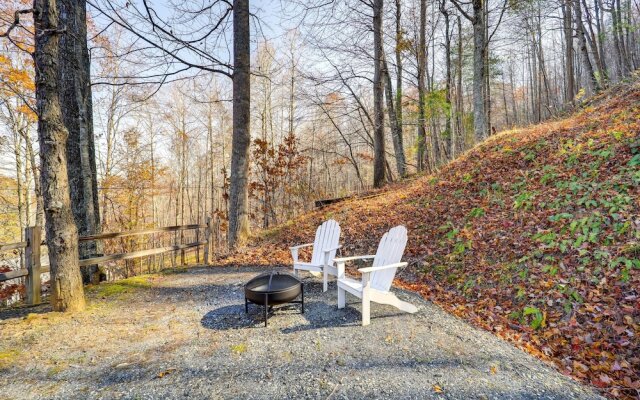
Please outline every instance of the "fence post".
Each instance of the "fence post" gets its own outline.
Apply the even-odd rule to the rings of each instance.
[[[185,250],[183,247],[180,251],[181,257],[181,265],[182,267],[186,266],[185,255]],[[180,229],[180,245],[184,245],[184,229]]]
[[[211,243],[211,232],[212,234],[211,225],[211,217],[207,217],[205,232],[205,240],[206,244],[204,246],[204,264],[208,266],[209,258],[209,254]]]
[[[200,246],[201,245],[197,244],[195,248],[196,260],[197,265],[200,265],[200,251],[199,253]],[[200,229],[199,227],[195,229],[195,242],[197,243],[201,242],[200,241]]]
[[[41,228],[38,226],[25,228],[25,237],[27,242],[26,253],[26,265],[28,272],[25,283],[26,288],[27,302],[30,305],[40,304],[41,300],[41,256],[40,250],[41,238]]]

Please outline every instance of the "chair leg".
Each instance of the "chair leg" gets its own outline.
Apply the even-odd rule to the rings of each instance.
[[[362,326],[366,326],[370,324],[370,295],[367,290],[364,290],[362,294]]]
[[[376,301],[378,303],[390,305],[397,308],[402,311],[409,313],[414,313],[418,311],[418,308],[414,305],[410,303],[398,299],[396,295],[392,293],[388,293],[383,297],[377,298]]]
[[[323,292],[326,292],[328,289],[328,273],[327,268],[323,268]]]
[[[294,274],[297,278],[299,275],[299,270],[294,267]]]
[[[346,291],[343,289],[339,287],[338,288],[338,308],[340,309],[345,308],[346,302]]]

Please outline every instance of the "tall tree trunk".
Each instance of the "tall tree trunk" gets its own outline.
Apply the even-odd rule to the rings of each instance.
[[[456,146],[463,152],[466,148],[466,138],[464,122],[464,101],[462,81],[463,46],[462,43],[462,30],[461,17],[457,16],[457,52],[456,75],[456,92],[457,96],[456,107],[456,114],[458,130],[458,137],[461,141],[460,146]]]
[[[60,56],[58,77],[60,84],[60,102],[63,120],[69,134],[67,142],[67,166],[72,209],[79,236],[90,235],[100,232],[100,224],[92,111],[92,101],[90,79],[90,62],[87,44],[86,5],[85,0],[56,0],[61,26],[65,26],[65,32],[59,36],[59,52]],[[82,273],[84,282],[99,283],[98,265],[83,267]],[[96,241],[81,243],[79,248],[80,258],[89,258],[97,253]]]
[[[453,135],[451,120],[451,81],[452,77],[451,70],[451,48],[450,25],[450,16],[448,11],[446,8],[446,0],[441,0],[440,6],[440,10],[444,17],[445,23],[445,64],[446,68],[445,95],[446,110],[445,111],[445,130],[444,134],[446,143],[447,151],[449,154],[450,158],[453,158],[455,153],[455,141]]]
[[[419,42],[417,52],[418,105],[418,122],[416,163],[418,172],[423,171],[425,164],[424,160],[425,154],[426,135],[425,128],[425,83],[426,61],[425,46],[426,48],[426,0],[420,0]]]
[[[78,259],[78,232],[72,215],[68,185],[66,145],[68,133],[62,120],[59,98],[58,77],[58,52],[59,24],[56,0],[35,0],[34,7],[35,40],[36,100],[38,115],[38,130],[41,164],[41,179],[46,219],[46,237],[50,262],[51,284],[51,303],[54,311],[75,311],[84,309],[85,301]]]
[[[403,74],[402,51],[404,44],[404,35],[401,24],[402,6],[401,0],[396,0],[396,17],[396,45],[395,49],[396,67],[396,85],[395,116],[397,123],[396,137],[393,139],[398,141],[398,146],[399,150],[396,150],[396,159],[399,155],[402,159],[402,170],[398,169],[399,177],[403,177],[407,176],[407,171],[406,158],[404,153],[403,134],[403,109],[402,105],[403,89]]]
[[[606,35],[604,31],[604,26],[602,4],[602,0],[594,0],[594,9],[596,24],[596,29],[599,53],[599,57],[601,65],[601,79],[603,83],[603,86],[608,86],[609,77],[609,73],[606,61],[605,51],[606,45]]]
[[[394,103],[393,90],[390,76],[386,60],[383,55],[383,75],[385,86],[385,96],[392,134],[392,137],[397,170],[400,177],[406,177],[406,161],[404,152],[402,132],[402,128],[397,117],[396,110]]]
[[[383,0],[374,0],[373,11],[374,52],[374,76],[373,85],[374,107],[374,170],[373,185],[377,188],[382,187],[385,183],[386,179],[385,162],[386,164],[385,153],[384,120],[384,108],[383,99],[384,93],[383,64],[383,29],[382,24]]]
[[[36,161],[31,139],[26,131],[23,131],[22,134],[26,144],[26,150],[29,163],[32,173],[34,181],[34,190],[36,199],[36,203],[35,226],[42,227],[44,222],[44,214],[42,194],[39,170],[38,169],[38,165]]]
[[[574,0],[575,15],[576,33],[581,54],[583,67],[585,72],[585,81],[587,85],[587,93],[590,94],[599,89],[598,85],[589,56],[582,18],[582,10],[580,0]]]
[[[250,35],[249,12],[249,0],[234,0],[233,7],[234,53],[233,90],[233,126],[229,216],[229,245],[233,247],[243,243],[249,234],[248,201],[249,154],[251,137],[250,132]]]
[[[488,134],[487,118],[485,93],[486,91],[486,78],[485,76],[486,68],[485,64],[486,60],[485,53],[487,50],[486,39],[485,14],[482,0],[473,0],[473,20],[472,20],[474,40],[473,69],[473,103],[474,125],[474,134],[476,142],[480,142],[486,138]]]
[[[575,80],[573,60],[574,60],[573,41],[572,18],[572,13],[571,0],[562,0],[563,22],[563,31],[565,42],[565,102],[572,104],[574,103],[574,97],[576,93],[575,88]]]

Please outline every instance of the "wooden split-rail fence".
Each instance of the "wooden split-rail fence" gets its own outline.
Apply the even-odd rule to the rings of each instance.
[[[106,233],[79,237],[79,242],[95,241],[161,233],[174,232],[176,236],[174,245],[170,246],[155,247],[148,249],[115,254],[103,255],[79,260],[79,266],[82,267],[110,262],[160,255],[170,252],[174,252],[174,261],[179,250],[181,254],[181,264],[185,265],[185,250],[195,248],[196,256],[196,262],[199,262],[200,248],[204,248],[204,264],[208,264],[212,232],[210,218],[206,225],[196,224],[163,227],[151,229]],[[24,249],[25,267],[17,270],[0,273],[0,282],[23,278],[25,278],[26,304],[33,305],[41,303],[41,275],[50,271],[49,265],[41,265],[41,246],[47,244],[42,239],[42,227],[35,226],[25,228],[25,241],[11,244],[0,244],[0,253],[5,252]],[[182,243],[184,239],[183,231],[195,230],[195,241],[190,243]],[[200,234],[200,229],[204,229],[204,235]],[[179,231],[180,243],[177,242]]]

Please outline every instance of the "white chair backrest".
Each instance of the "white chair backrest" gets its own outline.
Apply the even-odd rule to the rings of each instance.
[[[394,264],[400,262],[407,243],[407,229],[403,226],[396,226],[384,234],[379,245],[372,265],[373,267]],[[393,268],[371,273],[371,287],[381,291],[389,291],[396,273],[397,268]]]
[[[313,251],[311,261],[312,264],[317,265],[322,265],[324,262],[324,249],[336,248],[339,244],[341,230],[339,225],[335,220],[331,219],[321,224],[317,229],[313,247]],[[336,250],[332,250],[329,257],[330,263],[335,258]]]

